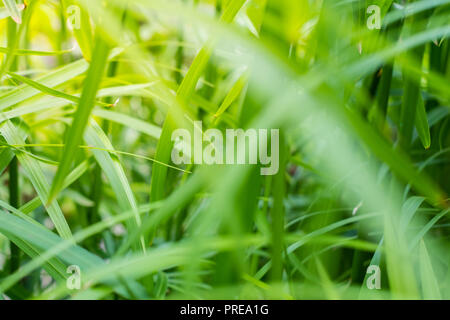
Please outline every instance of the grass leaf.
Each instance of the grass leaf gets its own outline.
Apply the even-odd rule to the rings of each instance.
[[[420,272],[422,287],[422,292],[424,299],[432,299],[434,300],[443,298],[441,296],[437,279],[433,270],[432,264],[428,253],[427,249],[423,240],[420,241],[419,252],[420,268]]]
[[[89,68],[87,77],[84,84],[84,88],[72,123],[66,135],[66,141],[59,167],[53,181],[48,201],[49,202],[56,198],[62,187],[65,177],[69,172],[74,158],[77,153],[85,129],[88,123],[91,112],[94,106],[96,95],[105,70],[108,57],[109,47],[102,39],[97,39],[96,46],[93,54],[93,58]]]
[[[16,155],[20,163],[24,168],[26,173],[38,195],[43,203],[47,203],[50,188],[45,176],[37,160],[34,159],[27,154],[17,150]],[[61,237],[67,239],[71,238],[72,234],[65,218],[56,200],[49,203],[47,211],[57,230]],[[8,143],[14,145],[23,145],[24,142],[16,127],[8,120],[3,125],[0,129],[0,132]]]
[[[415,120],[415,125],[420,139],[422,144],[425,149],[429,149],[431,145],[431,139],[430,130],[428,122],[427,114],[425,109],[425,105],[423,99],[419,95],[419,101],[417,107],[417,112]]]

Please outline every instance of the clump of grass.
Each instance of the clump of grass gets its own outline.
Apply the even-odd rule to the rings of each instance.
[[[0,12],[0,250],[6,264],[0,266],[0,298],[23,299],[126,299],[213,298],[339,299],[378,298],[450,299],[450,262],[448,258],[449,129],[449,1],[311,1],[272,0],[184,1],[107,1],[67,0],[46,2],[4,0]],[[171,162],[173,131],[203,120],[204,129],[257,128],[280,128],[280,163],[277,175],[261,177],[259,165],[177,165]],[[378,5],[381,29],[368,28],[368,5]],[[80,287],[71,287],[74,275],[80,277]],[[43,273],[51,277],[50,286],[40,279]]]

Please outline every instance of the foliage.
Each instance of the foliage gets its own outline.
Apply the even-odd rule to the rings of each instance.
[[[328,0],[113,0],[107,1],[85,0],[3,0],[0,17],[0,297],[15,299],[174,299],[359,299],[450,299],[449,217],[450,131],[449,0],[388,1]],[[173,130],[193,125],[186,119],[203,121],[204,128],[280,128],[280,171],[274,176],[260,176],[259,165],[177,165],[171,162]],[[368,289],[368,266],[380,266],[382,289]],[[380,7],[381,29],[369,28],[369,5]],[[82,288],[72,289],[66,283],[73,276],[66,267],[80,267]]]

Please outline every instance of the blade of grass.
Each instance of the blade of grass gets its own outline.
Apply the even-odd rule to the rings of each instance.
[[[405,233],[407,229],[414,216],[419,208],[422,204],[425,199],[422,197],[412,197],[408,199],[407,199],[403,205],[402,208],[401,212],[400,225],[400,231]]]
[[[427,197],[432,204],[446,207],[446,195],[434,181],[427,175],[422,172],[419,172],[404,153],[399,150],[395,150],[382,138],[374,132],[372,128],[361,120],[356,114],[348,110],[345,110],[349,123],[358,134],[360,139],[366,143],[367,145],[378,158],[386,163],[395,172],[406,181],[410,182],[418,192]]]
[[[379,119],[378,123],[379,129],[383,131],[383,130],[388,109],[388,105],[390,93],[394,67],[394,61],[386,63],[382,69],[382,73],[378,90],[376,99],[379,112]],[[387,26],[385,32],[387,38],[394,43],[397,42],[400,35],[403,23],[400,19],[398,22],[392,25]],[[390,12],[394,12],[398,10],[395,6],[391,6]]]
[[[333,300],[339,300],[339,295],[335,288],[333,283],[330,278],[325,268],[322,263],[318,257],[315,257],[315,261],[319,275],[322,281],[322,286],[328,299]]]
[[[89,167],[89,161],[85,160],[73,170],[71,172],[66,178],[64,184],[63,190],[67,188],[78,179],[86,172]],[[29,214],[30,213],[39,207],[39,206],[44,205],[45,205],[38,196],[25,204],[18,209],[25,214]]]
[[[57,244],[46,251],[41,253],[38,257],[33,257],[33,260],[24,265],[20,270],[4,279],[4,280],[0,286],[1,289],[6,290],[9,288],[36,268],[40,266],[58,255],[59,253],[64,251],[73,246],[73,243],[68,241],[62,241]],[[75,234],[73,238],[73,242],[80,242],[98,233],[115,224],[128,219],[135,214],[132,212],[126,212],[117,216],[97,223]],[[15,210],[16,215],[20,217],[25,215],[25,213]],[[149,210],[148,206],[144,206],[145,208],[140,209],[141,214]],[[33,221],[30,222],[42,228],[42,226]]]
[[[280,151],[279,153],[280,165],[278,173],[273,177],[273,188],[272,188],[274,203],[271,213],[272,223],[271,238],[272,236],[272,261],[271,280],[274,282],[280,282],[282,279],[283,270],[284,232],[284,225],[285,215],[284,200],[286,192],[285,178],[286,162],[287,158],[286,151],[286,147],[283,135],[280,133]]]
[[[438,282],[431,263],[427,248],[423,240],[420,241],[419,252],[420,273],[422,288],[422,294],[424,299],[430,300],[430,299],[434,300],[438,300],[442,299],[442,297],[439,288]]]
[[[100,167],[108,178],[116,196],[121,210],[134,212],[134,218],[129,225],[130,232],[141,226],[141,219],[138,213],[136,201],[123,168],[118,157],[108,152],[100,149],[114,150],[114,149],[102,129],[92,120],[90,125],[87,129],[84,136],[87,143],[92,146],[99,149],[93,149],[92,151]],[[141,249],[145,252],[145,243],[142,237],[140,243]],[[135,248],[139,247],[135,242],[134,247]]]
[[[30,79],[14,73],[12,72],[6,72],[10,77],[14,79],[30,86],[42,92],[55,97],[64,99],[77,104],[80,104],[81,98],[71,95],[62,92],[48,87]],[[95,101],[95,104],[102,106],[109,107],[113,106],[110,104],[104,103],[100,101]]]
[[[406,150],[408,150],[412,141],[413,129],[416,122],[417,114],[417,110],[421,96],[420,79],[420,75],[411,75],[405,69],[403,73],[404,81],[404,85],[403,100],[400,121],[400,138],[399,138],[401,146]],[[412,33],[425,29],[427,19],[430,13],[424,12],[419,15],[415,15],[407,19],[407,27],[409,23]],[[422,66],[424,51],[425,53],[425,45],[421,45],[411,50],[411,54],[419,63],[420,68]],[[422,117],[419,121],[427,120]]]
[[[413,265],[410,253],[407,249],[406,239],[402,233],[398,233],[394,226],[395,219],[390,212],[384,214],[385,221],[384,226],[385,249],[387,270],[389,277],[389,283],[393,299],[418,299],[419,297],[418,283],[413,269]]]
[[[14,157],[14,155],[12,151],[8,149],[2,149],[4,150],[0,150],[0,175],[5,170]]]
[[[18,159],[28,177],[43,203],[47,203],[49,189],[49,185],[41,168],[37,160],[34,159],[27,154],[16,149],[15,152]],[[72,236],[70,229],[64,216],[56,200],[50,203],[47,208],[48,213],[57,230],[61,237],[67,239]],[[0,132],[8,143],[12,145],[23,145],[24,143],[21,136],[15,126],[8,120],[0,128]]]
[[[105,119],[121,124],[139,132],[143,133],[147,135],[156,139],[159,139],[161,134],[161,128],[144,121],[125,114],[110,110],[100,109],[94,109],[92,113],[96,116]]]
[[[2,79],[5,71],[9,71],[13,65],[17,62],[15,53],[17,49],[25,39],[25,35],[28,29],[30,20],[36,4],[35,0],[34,2],[29,3],[24,15],[22,24],[20,24],[19,28],[8,28],[8,42],[7,44],[10,51],[2,62],[0,70],[0,79]],[[9,2],[17,9],[15,1]],[[8,23],[9,27],[11,26],[9,19]],[[13,30],[13,34],[10,34],[10,30]]]
[[[0,211],[0,231],[12,239],[18,238],[22,241],[26,241],[39,249],[39,253],[63,246],[68,246],[64,250],[58,253],[57,258],[69,265],[78,265],[83,273],[101,266],[106,266],[103,260],[97,256],[74,244],[73,240],[66,240],[66,242],[55,234],[14,216],[6,214]],[[145,298],[144,290],[137,282],[127,281],[129,286],[138,297]],[[110,284],[114,286],[117,292],[121,293],[124,297],[129,297],[129,295],[113,276]],[[67,275],[65,266],[60,265],[59,270],[63,275]],[[0,286],[0,291],[3,291],[2,287],[6,285],[3,282]],[[39,255],[33,255],[33,258],[39,258]],[[66,283],[63,283],[65,288]]]
[[[26,56],[30,55],[35,56],[47,56],[60,55],[72,52],[72,50],[51,51],[40,51],[36,50],[20,49],[16,49],[15,54],[15,55],[20,56]],[[0,47],[0,53],[4,53],[7,54],[11,52],[10,48]]]
[[[12,207],[17,208],[20,206],[19,183],[19,179],[18,164],[17,157],[14,157],[10,163],[9,168],[9,202]],[[10,267],[12,272],[18,269],[20,265],[20,252],[18,249],[18,247],[13,244],[11,247],[11,262]]]
[[[92,61],[89,68],[87,77],[83,85],[82,93],[79,104],[72,123],[66,134],[66,141],[61,160],[50,191],[47,203],[51,203],[60,191],[62,187],[65,177],[69,172],[74,158],[79,151],[79,147],[83,134],[88,123],[91,112],[94,106],[96,95],[105,71],[108,57],[109,47],[101,38],[97,38]]]
[[[64,83],[80,75],[86,71],[89,65],[83,60],[79,60],[59,68],[58,68],[39,78],[36,81],[48,87],[54,87]],[[40,93],[40,91],[25,84],[23,84],[15,89],[11,90],[0,96],[0,111],[12,106],[36,95]]]
[[[410,250],[411,250],[419,244],[421,240],[432,227],[443,217],[448,214],[450,210],[449,211],[448,209],[443,211],[434,217],[416,234],[415,238],[413,238],[409,246]]]
[[[247,83],[248,79],[248,75],[245,71],[238,79],[233,86],[226,96],[219,108],[214,115],[214,117],[218,119],[232,104],[238,97],[241,93]]]
[[[190,98],[194,93],[198,81],[203,72],[212,53],[212,44],[209,40],[197,54],[188,71],[177,91],[177,100],[181,106],[187,105]],[[170,109],[168,114],[164,123],[155,158],[158,162],[169,163],[172,146],[171,136],[176,127],[175,114],[175,110]],[[167,173],[167,167],[159,165],[153,165],[151,184],[151,192],[150,197],[151,201],[157,201],[165,198],[165,184]],[[227,23],[231,23],[234,19],[236,15],[247,0],[232,0],[227,5],[221,17],[220,21]]]
[[[8,233],[8,231],[3,230],[2,233],[4,234],[27,255],[31,258],[37,258],[41,255],[42,250],[26,241],[24,241],[20,235],[15,235],[12,233]],[[46,271],[58,282],[64,281],[66,277],[66,272],[65,274],[66,269],[64,264],[59,260],[54,258],[47,261],[43,266]],[[2,285],[0,284],[0,292],[3,291],[1,288]],[[5,213],[0,211],[0,215]]]
[[[422,96],[420,95],[419,94],[417,108],[417,112],[415,120],[415,124],[417,131],[419,137],[422,144],[425,149],[429,149],[431,145],[431,138],[429,124],[424,102]]]
[[[183,185],[168,197],[165,201],[165,205],[151,215],[145,217],[140,228],[132,231],[128,236],[116,253],[117,256],[124,254],[128,249],[141,235],[153,233],[156,228],[162,223],[171,217],[178,210],[183,207],[192,200],[197,193],[202,190],[205,184],[205,172],[197,172],[190,176]]]

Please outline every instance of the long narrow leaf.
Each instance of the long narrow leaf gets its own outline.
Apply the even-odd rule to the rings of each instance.
[[[24,168],[27,175],[43,203],[47,203],[49,191],[49,185],[43,172],[37,160],[34,159],[24,152],[16,151],[16,155],[20,163]],[[61,237],[66,239],[71,238],[72,234],[65,218],[56,200],[49,203],[47,211],[57,230]],[[8,143],[14,145],[22,145],[25,144],[15,126],[8,120],[0,129],[0,132]]]
[[[57,195],[61,189],[65,178],[69,171],[74,158],[78,151],[81,140],[95,102],[96,95],[105,70],[108,57],[109,47],[102,39],[97,39],[92,61],[90,65],[87,77],[85,81],[80,101],[71,126],[68,130],[66,137],[66,143],[63,151],[62,158],[55,177],[53,181],[48,201],[51,202]]]

